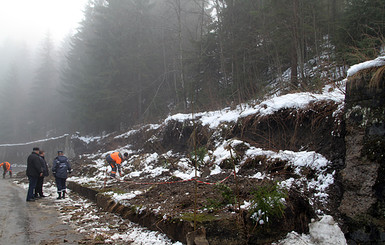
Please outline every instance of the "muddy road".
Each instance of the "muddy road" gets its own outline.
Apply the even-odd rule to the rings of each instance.
[[[48,205],[41,206],[40,202],[53,202],[49,199],[40,200],[35,202],[26,202],[26,190],[16,185],[7,175],[6,179],[0,179],[0,244],[78,244],[78,241],[82,240],[82,235],[72,229],[68,224],[64,224],[59,217],[60,215],[56,209],[52,206]]]

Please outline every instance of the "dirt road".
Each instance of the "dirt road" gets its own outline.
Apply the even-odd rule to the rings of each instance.
[[[49,199],[40,200],[35,202],[26,202],[26,190],[23,189],[14,184],[11,179],[5,178],[7,179],[0,179],[0,244],[38,244],[42,245],[65,244],[77,244],[83,237],[72,229],[69,225],[65,224],[58,218],[59,216],[58,212],[53,206],[47,205],[41,206],[42,201],[46,204],[53,201]]]

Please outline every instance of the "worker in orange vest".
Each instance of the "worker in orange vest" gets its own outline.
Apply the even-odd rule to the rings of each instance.
[[[0,168],[2,165],[3,169],[3,177],[4,179],[6,174],[8,171],[11,179],[12,177],[12,168],[10,163],[8,162],[3,162],[0,164]]]
[[[107,155],[106,159],[107,163],[111,166],[112,170],[111,171],[111,177],[115,178],[116,174],[117,169],[118,171],[120,176],[122,176],[121,171],[121,166],[122,162],[128,159],[128,153],[124,153],[124,158],[120,152],[114,152],[112,153]]]

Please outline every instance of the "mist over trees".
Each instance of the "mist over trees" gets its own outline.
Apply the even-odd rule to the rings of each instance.
[[[78,131],[87,134],[95,134],[126,129],[131,126],[145,122],[153,122],[171,113],[214,109],[255,99],[261,98],[274,87],[286,91],[302,91],[319,89],[327,80],[332,80],[335,69],[377,57],[385,45],[385,0],[242,0],[91,0],[84,11],[84,18],[75,34],[65,39],[59,47],[55,47],[49,35],[43,38],[38,51],[33,52],[20,45],[9,42],[0,47],[0,101],[1,122],[0,143],[8,143],[42,138]],[[309,65],[319,67],[318,73],[310,72]],[[31,53],[37,53],[35,58],[30,57]],[[290,74],[288,79],[284,79],[284,74]]]

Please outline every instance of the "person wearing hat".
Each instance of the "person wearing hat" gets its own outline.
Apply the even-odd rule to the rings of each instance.
[[[66,180],[68,176],[68,173],[72,172],[71,171],[71,167],[68,158],[64,155],[63,151],[58,151],[58,156],[54,159],[53,163],[52,172],[55,178],[57,186],[58,199],[63,199],[65,198],[66,190]]]
[[[39,177],[43,176],[43,172],[41,164],[41,162],[39,154],[39,149],[38,147],[34,147],[32,153],[28,156],[27,161],[27,166],[26,175],[28,176],[29,184],[26,201],[29,202],[35,201],[34,194],[34,190],[36,187],[37,182]]]
[[[2,165],[3,169],[3,178],[5,178],[6,173],[9,172],[9,175],[11,179],[12,177],[12,168],[10,163],[8,162],[2,162],[4,163],[0,163],[0,168]]]
[[[115,178],[116,174],[117,169],[118,171],[120,176],[122,176],[121,169],[121,163],[126,160],[128,159],[128,153],[124,153],[124,158],[120,152],[114,152],[112,153],[107,155],[106,159],[107,163],[111,166],[111,172],[110,176],[113,178]]]

